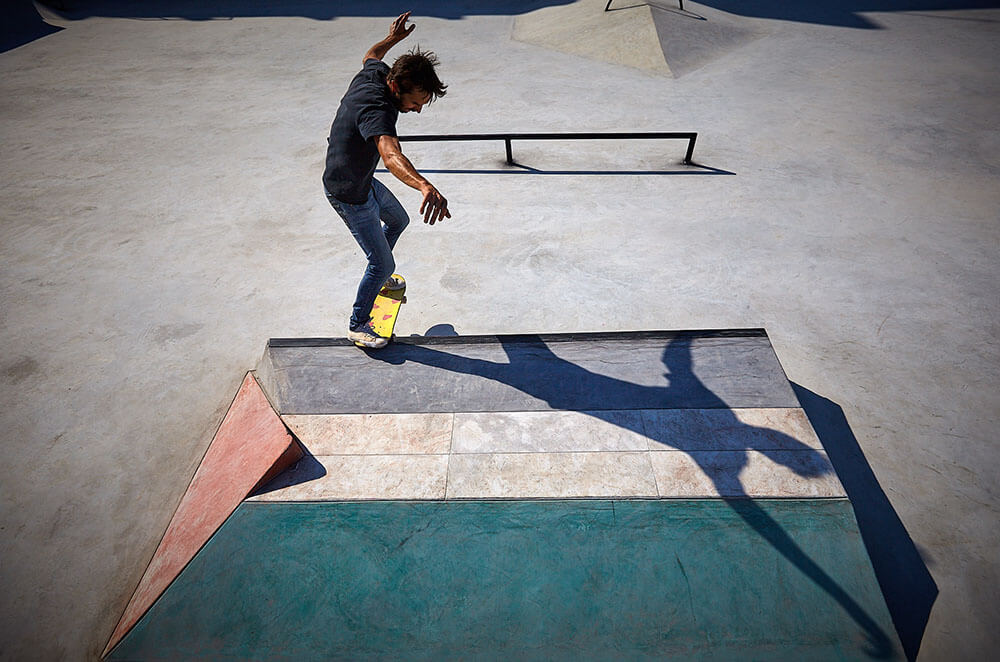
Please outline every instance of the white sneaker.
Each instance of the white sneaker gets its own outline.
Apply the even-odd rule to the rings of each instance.
[[[347,337],[357,345],[376,349],[385,347],[390,342],[388,338],[378,335],[372,327],[372,321],[370,320],[357,330],[350,330]]]

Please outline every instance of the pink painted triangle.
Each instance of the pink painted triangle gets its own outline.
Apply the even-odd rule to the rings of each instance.
[[[271,406],[252,373],[248,373],[181,501],[147,569],[133,595],[105,650],[105,656],[113,649],[167,588],[244,499],[258,487],[300,459],[304,453]]]

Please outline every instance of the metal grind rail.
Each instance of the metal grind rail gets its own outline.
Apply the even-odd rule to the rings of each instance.
[[[688,141],[687,149],[683,164],[691,164],[697,136],[697,132],[646,132],[644,133],[514,133],[468,134],[420,135],[398,136],[399,142],[433,142],[456,141],[505,141],[507,165],[515,165],[512,154],[512,141],[517,140],[682,140]]]
[[[604,11],[606,12],[611,11],[611,5],[614,0],[608,0],[607,4]],[[684,9],[683,0],[678,0],[679,9],[682,11],[686,11]],[[632,5],[632,6],[616,8],[616,10],[621,9],[631,9],[640,5]],[[657,5],[649,5],[649,6],[661,8]],[[648,2],[643,4],[649,4]]]

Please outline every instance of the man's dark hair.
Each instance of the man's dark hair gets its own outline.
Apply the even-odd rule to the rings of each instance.
[[[440,63],[437,57],[432,51],[422,51],[418,46],[395,60],[387,76],[387,82],[395,81],[399,87],[400,93],[411,93],[415,90],[421,90],[430,94],[432,101],[446,94],[447,85],[442,84],[435,71],[435,67]]]

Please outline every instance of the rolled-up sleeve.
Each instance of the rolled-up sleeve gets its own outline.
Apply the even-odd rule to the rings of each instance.
[[[393,109],[386,104],[380,102],[366,105],[359,110],[358,117],[358,131],[366,141],[375,136],[385,135],[396,136],[396,132]]]

